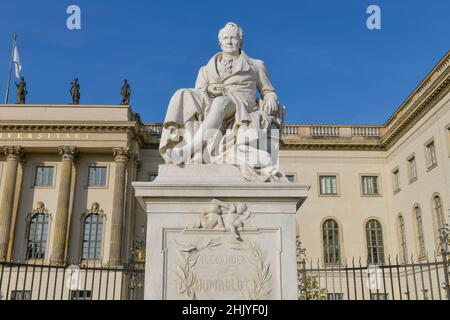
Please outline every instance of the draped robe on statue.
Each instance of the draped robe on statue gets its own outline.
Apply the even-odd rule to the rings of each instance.
[[[222,84],[225,88],[224,95],[229,97],[235,105],[235,112],[224,119],[220,131],[220,137],[215,136],[208,140],[206,147],[200,155],[194,155],[185,163],[225,163],[238,166],[246,179],[263,181],[278,180],[284,178],[272,160],[270,154],[266,151],[239,142],[239,136],[246,136],[244,140],[248,141],[247,129],[258,129],[254,132],[269,128],[274,123],[281,127],[279,116],[270,116],[262,111],[256,97],[257,89],[262,99],[272,94],[277,101],[277,96],[268,76],[264,63],[260,60],[250,58],[242,50],[240,55],[233,63],[230,72],[223,72],[223,66],[220,62],[223,53],[218,53],[211,58],[207,65],[202,67],[199,71],[194,89],[179,89],[171,98],[163,125],[159,149],[161,154],[167,163],[171,163],[170,154],[170,149],[181,146],[196,133],[205,117],[210,111],[213,99],[207,94],[207,87],[211,84]]]

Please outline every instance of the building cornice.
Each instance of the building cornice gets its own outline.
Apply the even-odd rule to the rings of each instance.
[[[397,121],[392,123],[389,129],[388,126],[385,134],[380,142],[387,150],[394,144],[415,124],[445,96],[450,92],[450,68],[447,70],[445,79],[440,84],[433,86],[431,84],[425,95],[425,93],[418,99],[415,104],[411,106],[408,110],[404,110],[404,113],[399,113]]]
[[[24,121],[17,120],[15,121],[0,121],[0,130],[24,131],[22,130],[31,131],[38,131],[45,130],[56,131],[67,130],[90,131],[127,131],[131,129],[136,129],[137,127],[135,122],[88,122],[64,121],[58,121],[57,123],[54,121],[38,121],[40,122],[23,120]]]
[[[388,150],[402,137],[440,101],[450,92],[450,50],[440,61],[394,113],[383,126],[369,125],[284,125],[283,133],[282,150],[339,150],[384,151]],[[40,114],[41,120],[0,120],[0,132],[68,132],[111,133],[124,132],[128,134],[130,139],[135,139],[141,148],[152,149],[157,149],[162,129],[162,123],[142,123],[138,115],[132,112],[130,106],[114,105],[0,105],[0,108],[20,108],[21,112],[26,108],[31,108],[34,112],[41,107],[45,113],[50,109],[67,109],[58,113],[61,118],[74,116],[81,121],[61,120],[45,120],[46,113]],[[106,120],[92,119],[88,116],[78,117],[77,108],[97,108],[103,111],[110,109],[114,116]],[[7,119],[12,109],[4,114]]]

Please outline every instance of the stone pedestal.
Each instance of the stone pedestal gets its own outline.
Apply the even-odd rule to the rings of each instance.
[[[187,165],[180,167],[173,165],[161,165],[158,178],[152,182],[134,182],[136,197],[147,213],[146,267],[145,278],[145,299],[297,299],[296,244],[296,212],[307,197],[309,185],[288,182],[282,183],[252,183],[244,181],[236,167],[225,165]],[[221,213],[214,212],[219,205]]]

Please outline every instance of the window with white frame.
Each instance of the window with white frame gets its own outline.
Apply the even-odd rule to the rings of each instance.
[[[407,244],[406,233],[405,222],[403,217],[404,216],[400,214],[398,217],[398,221],[399,233],[400,241],[401,257],[404,263],[405,262],[409,259],[408,258]]]
[[[379,185],[379,177],[374,175],[368,176],[370,175],[363,175],[365,176],[361,176],[362,187],[362,191],[363,195],[378,195],[380,194]]]
[[[337,179],[336,175],[321,175],[320,177],[319,175],[320,190],[320,194],[323,195],[337,195]]]
[[[28,260],[33,259],[43,259],[45,256],[47,240],[48,230],[48,215],[42,213],[38,213],[31,218],[29,226],[27,244],[27,253],[26,255]]]
[[[35,186],[52,186],[53,184],[54,170],[54,166],[36,166],[35,171],[34,187]]]
[[[102,187],[106,186],[107,174],[107,167],[105,166],[99,166],[91,165],[90,167],[89,165],[88,176],[88,186],[98,187]]]
[[[436,222],[437,234],[440,235],[441,229],[444,227],[445,223],[442,206],[442,203],[440,197],[437,195],[436,194],[433,198],[433,209],[435,217]]]
[[[450,125],[448,126],[446,132],[447,130],[447,142],[448,146],[449,156],[450,158]]]
[[[408,162],[409,180],[411,181],[415,180],[417,177],[417,170],[415,156],[410,156],[412,157],[408,158]]]
[[[343,293],[338,293],[328,292],[327,295],[327,300],[343,300]]]
[[[388,300],[388,295],[390,294],[386,293],[372,292],[370,294],[370,300]]]
[[[323,235],[324,264],[339,264],[341,259],[340,246],[339,228],[337,222],[333,219],[327,219],[323,224],[322,237]]]
[[[287,174],[284,176],[288,179],[287,180],[291,182],[295,182],[295,175],[291,174]]]
[[[10,300],[31,300],[32,296],[32,291],[30,290],[11,290],[11,293]]]
[[[84,221],[83,232],[82,257],[83,260],[96,260],[100,259],[101,255],[101,249],[103,230],[103,215],[96,213],[92,213],[87,216]]]
[[[383,234],[382,227],[379,221],[375,219],[370,219],[366,224],[366,235],[368,258],[368,264],[384,264],[384,251]]]
[[[427,162],[428,168],[430,168],[436,165],[437,163],[435,145],[433,140],[426,145]]]
[[[418,248],[418,252],[419,258],[422,258],[426,256],[425,239],[424,240],[423,224],[420,206],[416,206],[414,209],[415,220],[416,224],[416,231]]]
[[[393,181],[394,191],[398,191],[400,188],[400,173],[399,168],[397,168],[392,171],[393,176]]]
[[[70,300],[92,300],[92,291],[90,290],[73,290],[72,292],[71,290]]]

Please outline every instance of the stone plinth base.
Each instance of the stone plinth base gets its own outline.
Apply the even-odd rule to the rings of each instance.
[[[145,276],[145,299],[297,299],[296,246],[296,212],[307,197],[309,185],[294,183],[252,183],[243,181],[237,168],[225,165],[189,165],[182,168],[172,165],[161,165],[158,178],[152,182],[133,182],[136,196],[147,213],[146,271]],[[218,214],[217,208],[222,209]]]

